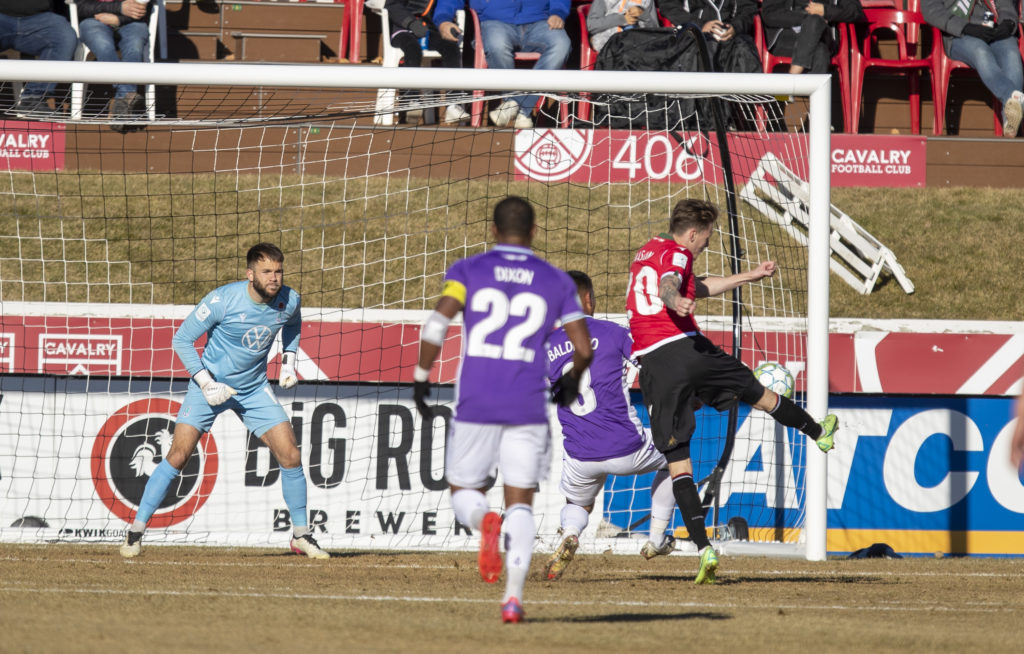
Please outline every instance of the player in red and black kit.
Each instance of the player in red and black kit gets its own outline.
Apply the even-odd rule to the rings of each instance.
[[[641,361],[640,385],[649,410],[654,443],[668,460],[674,495],[691,538],[701,552],[700,567],[695,583],[714,583],[718,560],[706,534],[703,510],[694,480],[689,443],[696,426],[694,403],[695,398],[719,411],[728,409],[739,400],[771,414],[776,421],[810,436],[824,453],[832,449],[838,420],[829,414],[820,424],[793,402],[762,386],[742,362],[724,352],[701,334],[693,315],[695,299],[717,295],[774,274],[775,263],[768,261],[747,272],[723,277],[698,277],[693,274],[693,260],[706,250],[719,213],[714,205],[705,201],[689,199],[678,202],[670,217],[670,233],[655,237],[638,251],[631,266],[627,300],[627,314],[634,341],[633,356]]]

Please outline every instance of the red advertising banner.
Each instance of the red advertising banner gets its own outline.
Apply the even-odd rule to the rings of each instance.
[[[48,171],[63,170],[65,157],[65,125],[61,123],[37,122],[10,120],[0,120],[0,170],[17,170]]]
[[[653,132],[642,130],[535,129],[518,131],[515,136],[514,163],[516,178],[548,182],[567,181],[583,183],[688,182],[723,183],[718,143],[714,136],[699,132]],[[833,186],[923,187],[926,179],[926,138],[921,136],[833,134],[831,138],[831,166]],[[745,183],[764,155],[770,153],[803,179],[807,178],[807,135],[800,134],[731,132],[727,135],[736,184]]]
[[[830,334],[829,392],[1011,396],[1018,392],[1024,361],[1024,333],[914,333],[872,330]],[[0,315],[0,371],[13,374],[114,375],[145,377],[188,377],[171,348],[171,338],[181,320],[159,318],[35,316]],[[302,329],[298,371],[302,379],[342,382],[408,383],[418,355],[420,325],[398,322],[391,322],[305,322]],[[754,352],[770,351],[795,374],[798,389],[803,389],[805,348],[803,334],[772,331],[744,332],[745,362],[751,368],[763,362]],[[461,349],[461,327],[452,326],[432,378],[442,383],[454,383]],[[731,332],[707,332],[709,337],[723,345],[731,341]],[[277,375],[277,360],[274,356],[269,373],[272,379]]]

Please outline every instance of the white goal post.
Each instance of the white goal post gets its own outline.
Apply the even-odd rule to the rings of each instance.
[[[158,86],[202,85],[212,87],[248,86],[254,88],[343,90],[388,88],[467,92],[460,97],[468,100],[472,91],[484,91],[487,98],[499,97],[510,89],[526,89],[558,100],[567,96],[593,98],[595,94],[652,94],[698,96],[756,96],[762,98],[796,97],[810,100],[806,131],[806,163],[810,216],[806,254],[806,324],[805,399],[808,412],[819,418],[828,411],[830,148],[831,95],[830,76],[818,75],[706,74],[696,73],[510,70],[506,71],[385,68],[366,66],[220,64],[60,62],[5,61],[3,78],[9,82],[45,81],[99,85],[117,83],[154,84]],[[805,503],[799,554],[813,561],[826,559],[826,456],[812,446],[806,449],[806,469],[803,480]],[[186,116],[162,117],[158,109],[155,124],[167,124],[173,129],[190,130],[214,124]],[[375,94],[368,94],[365,106],[357,102],[335,112],[323,112],[330,118],[340,115],[373,115]],[[289,123],[280,116],[254,117],[229,121],[231,128],[245,122],[269,125]],[[415,282],[424,287],[423,297],[436,296],[437,276]],[[0,490],[10,481],[11,469],[4,469],[3,448],[0,444]],[[16,195],[20,180],[11,172],[0,184]],[[32,299],[30,297],[0,299],[0,314],[9,314],[15,300]],[[0,540],[26,538],[0,523]],[[422,237],[426,249],[409,260],[429,259],[437,251],[429,249],[429,236]],[[348,309],[327,299],[322,306],[341,306],[332,317],[343,320]],[[40,215],[38,231],[42,242],[51,228]],[[623,191],[632,195],[653,182],[647,181]],[[385,212],[388,217],[402,213],[402,206],[388,206]],[[323,257],[329,246],[321,245],[308,258]],[[312,270],[317,265],[303,257],[304,270]],[[7,400],[0,412],[19,410]],[[268,192],[261,180],[255,188],[260,195]],[[362,293],[375,288],[373,281],[365,281]],[[610,297],[618,296],[619,287],[605,290]],[[24,208],[18,210],[15,220],[24,220]],[[0,438],[27,436],[0,432]],[[389,259],[385,234],[383,261]],[[176,313],[189,302],[177,301]],[[105,375],[115,378],[121,373],[112,370]],[[83,248],[88,249],[88,237],[82,236]],[[378,129],[398,130],[409,129],[399,126]],[[130,309],[111,313],[132,314]],[[0,258],[13,259],[11,254],[2,254]],[[609,313],[620,312],[609,304]],[[134,380],[125,380],[126,389]]]

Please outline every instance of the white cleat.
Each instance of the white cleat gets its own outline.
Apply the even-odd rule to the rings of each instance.
[[[643,546],[640,553],[645,559],[649,560],[658,556],[670,555],[675,550],[675,538],[671,535],[666,535],[662,544],[660,547],[656,547],[652,541],[647,541]]]
[[[309,558],[323,560],[330,558],[330,554],[319,547],[315,539],[309,534],[304,534],[303,536],[291,538],[290,547],[294,553],[307,556]]]
[[[141,540],[143,532],[128,531],[125,540],[121,545],[119,550],[122,557],[128,559],[137,557],[141,552]]]

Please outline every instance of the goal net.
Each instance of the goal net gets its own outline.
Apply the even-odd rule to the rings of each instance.
[[[13,61],[7,64],[8,80],[45,80],[89,83],[81,119],[67,120],[65,97],[57,97],[55,113],[3,121],[0,189],[0,540],[117,542],[134,515],[148,476],[166,452],[189,377],[170,347],[175,328],[210,290],[245,277],[244,252],[257,241],[275,242],[285,253],[286,283],[302,294],[303,322],[296,389],[274,389],[295,430],[308,480],[310,522],[324,548],[463,549],[477,546],[472,534],[453,519],[443,475],[443,452],[458,365],[460,327],[454,323],[435,369],[437,416],[425,425],[412,404],[411,379],[421,324],[438,299],[445,270],[456,260],[488,249],[492,206],[510,193],[530,199],[540,222],[534,250],[558,267],[586,271],[595,282],[598,316],[625,323],[624,296],[631,257],[652,235],[665,231],[671,209],[680,198],[709,198],[723,210],[718,231],[698,265],[700,274],[727,275],[770,259],[779,265],[775,276],[698,304],[699,323],[712,339],[753,367],[768,360],[782,363],[796,378],[796,399],[820,417],[826,408],[828,249],[815,222],[828,213],[828,80],[824,77],[534,71],[504,71],[498,81],[477,70],[182,64],[60,64]],[[824,457],[805,438],[745,406],[730,414],[701,409],[692,452],[716,541],[729,553],[763,542],[814,558],[824,558]],[[219,417],[150,523],[146,542],[283,546],[291,522],[280,492],[280,470],[267,448],[230,412]],[[634,553],[646,537],[651,484],[651,476],[609,477],[583,539],[586,548]],[[810,183],[810,250],[735,195],[767,154]],[[454,103],[483,119],[508,96],[499,86],[534,90],[541,99],[533,130],[430,124]],[[138,120],[115,132],[91,95],[113,80],[157,85],[156,104]],[[555,420],[551,474],[536,497],[539,548],[557,544],[561,442]],[[276,382],[280,344],[271,351],[268,376]],[[377,101],[380,86],[397,89],[387,107]],[[11,82],[0,87],[0,103],[14,103]],[[488,496],[493,508],[501,506],[501,479]],[[646,421],[644,405],[636,389],[633,400]]]

